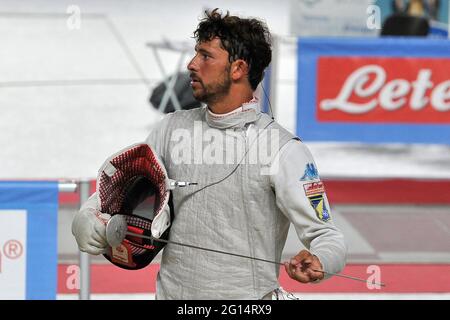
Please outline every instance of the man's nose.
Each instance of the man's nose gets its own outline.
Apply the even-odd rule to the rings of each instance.
[[[187,69],[190,71],[198,71],[198,68],[196,62],[196,56],[194,56],[190,61],[187,66]]]

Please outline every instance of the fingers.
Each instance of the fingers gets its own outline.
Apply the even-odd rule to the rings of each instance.
[[[285,267],[286,271],[291,278],[300,282],[304,283],[313,282],[317,280],[323,279],[325,273],[314,271],[315,270],[322,270],[322,266],[318,258],[310,253],[308,250],[303,250],[289,261],[285,263]]]
[[[112,216],[106,213],[103,213],[99,211],[97,211],[96,214],[97,219],[102,223],[105,225],[106,225],[109,220],[111,217]]]
[[[89,254],[96,255],[102,254],[106,252],[107,248],[104,244],[95,240],[91,238],[92,239],[81,241],[83,242],[77,241],[77,243],[80,250],[80,251],[85,252]]]
[[[92,234],[92,238],[97,241],[106,245],[107,244],[106,233],[106,227],[103,223],[99,222],[98,222],[94,224],[94,229]]]
[[[295,256],[291,259],[290,263],[294,265],[298,265],[303,264],[303,265],[312,263],[312,257],[313,257],[310,252],[306,250],[303,250],[300,252]]]
[[[80,247],[80,251],[85,252],[89,254],[95,255],[99,255],[104,253],[106,252],[106,248],[101,248],[93,246],[87,245],[89,246],[84,247]]]
[[[290,277],[291,278],[298,281],[302,283],[306,283],[310,282],[310,279],[308,274],[304,272],[299,269],[294,265],[291,264],[287,262],[285,264],[285,269],[288,274]]]
[[[75,237],[79,250],[90,254],[97,255],[104,253],[107,249],[106,232],[106,223],[109,219],[109,215],[99,213],[92,210],[80,210],[75,216],[72,225],[72,233]]]
[[[107,246],[106,229],[107,222],[108,222],[111,217],[110,215],[105,213],[97,212],[96,214],[97,220],[94,224],[94,231],[92,235],[93,239],[99,242],[105,247]]]
[[[104,242],[100,236],[94,232],[93,232],[91,237],[87,242],[85,246],[84,250],[80,250],[86,252],[90,254],[97,255],[101,254],[105,252],[108,246],[108,245],[105,240]]]
[[[309,278],[313,281],[315,281],[320,280],[324,278],[324,273],[322,272],[312,271],[315,270],[322,270],[321,267],[314,267],[312,264],[311,267],[307,269],[307,271]]]
[[[102,249],[107,247],[107,243],[103,242],[104,241],[99,241],[93,237],[87,241],[87,243],[89,246],[93,246]]]

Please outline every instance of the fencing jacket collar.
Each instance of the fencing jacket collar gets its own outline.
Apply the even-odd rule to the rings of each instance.
[[[221,129],[236,128],[244,128],[246,124],[254,122],[259,119],[260,115],[258,104],[258,100],[255,96],[251,101],[245,103],[241,106],[230,112],[225,114],[214,114],[207,106],[205,114],[206,121],[210,127]]]

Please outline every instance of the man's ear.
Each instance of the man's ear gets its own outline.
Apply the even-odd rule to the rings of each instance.
[[[231,76],[232,80],[237,81],[243,78],[248,76],[249,68],[247,62],[241,59],[237,59],[239,60],[234,61],[231,66]]]

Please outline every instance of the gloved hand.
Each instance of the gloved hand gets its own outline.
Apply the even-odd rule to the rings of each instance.
[[[75,216],[72,225],[72,233],[75,237],[80,251],[95,255],[103,254],[108,246],[106,239],[106,225],[111,216],[108,214],[100,212],[91,208],[82,208]]]

